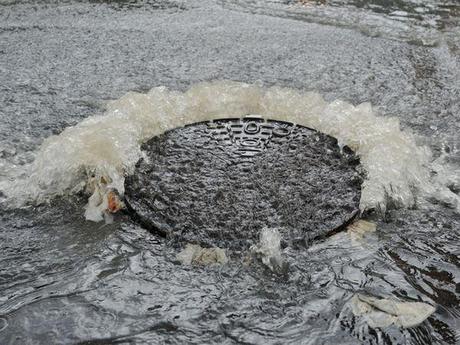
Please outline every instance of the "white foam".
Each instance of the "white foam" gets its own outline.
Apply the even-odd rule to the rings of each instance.
[[[255,244],[250,247],[250,252],[260,259],[264,265],[274,272],[282,270],[284,265],[284,261],[282,257],[281,244],[281,236],[280,232],[276,229],[272,228],[264,228],[260,231],[259,238],[259,242]]]
[[[340,145],[347,145],[358,154],[368,175],[362,186],[361,210],[375,208],[385,212],[388,202],[403,207],[414,206],[418,195],[430,195],[448,190],[430,180],[429,167],[431,156],[427,148],[417,146],[411,132],[401,131],[397,117],[379,117],[368,102],[357,106],[338,100],[328,104],[318,93],[278,87],[265,88],[261,86],[229,81],[217,81],[197,84],[185,92],[172,91],[164,87],[157,87],[144,94],[131,92],[110,103],[106,112],[102,115],[90,117],[73,127],[66,128],[60,135],[47,138],[38,151],[35,161],[25,168],[27,178],[18,179],[13,183],[0,183],[0,189],[7,195],[10,205],[15,201],[20,204],[30,201],[41,202],[54,196],[84,190],[91,175],[104,176],[110,183],[107,187],[116,188],[122,195],[124,190],[123,184],[125,175],[132,173],[136,162],[141,157],[140,144],[170,129],[199,121],[228,117],[238,117],[250,114],[258,114],[268,119],[284,120],[313,128],[337,138]]]

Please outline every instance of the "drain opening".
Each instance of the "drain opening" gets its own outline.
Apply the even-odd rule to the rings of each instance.
[[[232,249],[246,249],[257,242],[260,230],[265,227],[278,229],[287,244],[326,236],[349,223],[358,211],[362,178],[357,169],[359,161],[352,151],[346,148],[341,152],[335,139],[308,128],[282,121],[267,121],[255,116],[249,116],[242,119],[226,119],[197,123],[172,130],[150,140],[141,147],[146,156],[138,162],[134,173],[125,180],[125,200],[132,214],[144,227],[154,232],[180,241]]]

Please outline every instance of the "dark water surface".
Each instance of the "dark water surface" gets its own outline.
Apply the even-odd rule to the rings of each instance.
[[[146,157],[138,162],[134,173],[125,180],[125,203],[145,228],[178,240],[207,246],[247,251],[251,245],[257,243],[261,229],[268,227],[278,229],[285,243],[303,242],[322,237],[349,224],[359,211],[362,177],[357,168],[359,160],[351,150],[340,150],[336,139],[306,128],[283,122],[265,122],[258,117],[239,120],[202,123],[176,129],[154,138],[142,145]]]
[[[176,263],[177,250],[163,238],[157,238],[122,215],[111,225],[86,222],[83,217],[84,198],[75,197],[15,210],[0,209],[0,344],[150,344],[154,343],[287,344],[457,344],[460,339],[460,216],[445,205],[433,204],[422,210],[394,210],[378,222],[378,231],[362,242],[354,243],[343,233],[303,250],[287,247],[284,254],[290,268],[286,276],[277,276],[258,264],[246,265],[236,255],[225,266],[187,267]],[[412,129],[437,157],[444,151],[452,165],[460,169],[458,134],[460,129],[460,42],[458,24],[460,7],[457,1],[356,1],[239,1],[18,1],[0,1],[0,178],[7,166],[29,162],[43,139],[104,109],[105,100],[114,99],[131,90],[143,91],[159,85],[182,90],[201,80],[228,79],[319,91],[329,100],[338,98],[355,103],[371,101],[384,116],[398,116],[403,127]],[[395,326],[373,329],[350,312],[349,300],[357,292],[380,297],[394,296],[407,301],[424,301],[438,308],[422,325],[405,330]]]

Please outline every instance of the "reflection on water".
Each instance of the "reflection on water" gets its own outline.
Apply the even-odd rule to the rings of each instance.
[[[422,45],[435,45],[445,39],[453,40],[458,43],[458,35],[460,11],[460,5],[457,1],[445,0],[431,0],[427,1],[405,0],[312,0],[219,0],[225,6],[233,9],[269,15],[287,17],[293,19],[356,29],[368,35],[390,37],[394,39],[403,40]]]
[[[202,343],[397,344],[457,344],[460,340],[460,216],[447,206],[429,201],[411,210],[390,210],[384,219],[376,219],[377,231],[353,237],[343,232],[306,248],[283,248],[281,255],[288,268],[286,274],[275,274],[259,260],[250,261],[237,253],[228,253],[228,264],[212,266],[180,265],[176,258],[179,250],[133,223],[122,214],[111,225],[83,221],[84,197],[79,195],[66,199],[56,199],[47,204],[12,210],[0,209],[0,344],[101,344]],[[371,100],[385,116],[397,116],[405,129],[412,129],[436,155],[446,154],[435,170],[446,172],[452,192],[458,194],[458,135],[459,85],[455,29],[459,5],[451,1],[375,1],[357,2],[321,1],[317,4],[286,2],[236,1],[218,7],[210,1],[191,2],[188,10],[164,9],[161,1],[154,15],[144,8],[158,2],[134,2],[134,6],[70,1],[61,6],[58,2],[1,1],[0,30],[0,178],[4,181],[6,167],[15,169],[32,160],[42,140],[104,109],[103,100],[116,98],[131,90],[147,90],[159,84],[182,90],[199,81],[223,78],[320,91],[329,102],[338,97],[356,104]],[[419,326],[406,329],[393,326],[372,329],[363,317],[354,315],[350,303],[356,294],[412,302],[424,302],[436,307],[435,313]],[[437,38],[437,48],[404,43],[409,38]],[[358,33],[365,31],[382,36],[371,38]],[[311,24],[307,21],[323,22],[329,25]],[[253,11],[271,16],[252,15]]]
[[[309,344],[330,343],[342,338],[346,343],[419,344],[445,343],[455,344],[460,319],[458,231],[453,231],[449,227],[460,222],[460,217],[439,208],[427,215],[420,211],[393,211],[386,223],[378,222],[378,231],[353,240],[348,233],[341,233],[306,250],[284,249],[282,254],[289,267],[286,275],[277,275],[257,261],[247,262],[239,255],[230,255],[228,264],[215,266],[190,266],[177,264],[177,251],[171,246],[122,217],[116,224],[105,226],[81,222],[81,215],[68,216],[73,208],[63,201],[46,207],[4,215],[1,228],[11,228],[8,238],[2,233],[3,248],[1,253],[2,265],[1,278],[2,302],[0,312],[3,327],[2,336],[7,344],[72,343],[85,339],[135,340],[139,342],[164,341],[195,343],[221,342],[225,339],[248,343],[285,341]],[[383,298],[391,297],[406,301],[425,302],[436,306],[437,310],[426,322],[414,328],[404,329],[396,327],[373,328],[352,312],[351,299],[357,293]],[[414,229],[412,225],[415,220],[420,225]]]
[[[339,7],[352,6],[359,8],[367,9],[377,13],[392,14],[402,16],[408,16],[422,21],[426,16],[432,16],[436,19],[453,20],[458,16],[460,8],[458,2],[450,0],[428,0],[424,1],[414,0],[334,0],[312,0],[311,3],[318,5],[323,5]],[[295,0],[289,0],[285,3],[290,4],[295,3]],[[307,0],[302,2],[304,3],[310,2]]]
[[[174,10],[182,10],[186,8],[186,3],[181,1],[169,0],[146,0],[142,1],[136,0],[81,0],[94,4],[106,4],[117,10],[123,10],[137,8],[142,8],[150,11],[171,9]]]

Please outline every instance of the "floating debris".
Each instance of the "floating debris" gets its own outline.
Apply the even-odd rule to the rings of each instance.
[[[108,191],[107,195],[106,195],[108,203],[107,211],[111,213],[116,213],[122,209],[124,208],[124,204],[121,200],[120,196],[117,190],[112,190]]]
[[[395,299],[387,298],[378,299],[374,297],[357,294],[352,299],[352,310],[355,316],[363,316],[370,327],[377,328],[387,327],[393,324],[400,327],[407,328],[413,327],[420,324],[432,314],[433,314],[436,308],[429,304],[421,302],[402,302]]]
[[[178,261],[185,265],[203,265],[220,264],[224,264],[228,262],[225,250],[217,247],[209,248],[202,248],[201,246],[193,244],[187,244],[185,248],[179,253],[178,253],[176,257]]]
[[[377,226],[375,223],[369,221],[363,220],[362,221],[361,219],[354,222],[347,227],[347,232],[352,240],[353,241],[359,241],[363,240],[366,235],[376,232]]]
[[[104,176],[98,177],[93,176],[88,183],[88,191],[91,195],[85,208],[85,219],[98,222],[104,220],[108,223],[111,223],[113,219],[112,214],[116,213],[125,207],[118,191],[110,186],[110,180]]]

